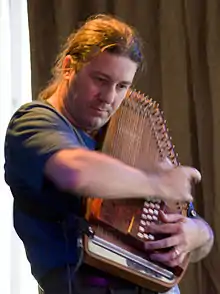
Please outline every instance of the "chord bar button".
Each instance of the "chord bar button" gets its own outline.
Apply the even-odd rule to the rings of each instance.
[[[144,235],[142,233],[138,232],[137,236],[142,239],[144,238]]]

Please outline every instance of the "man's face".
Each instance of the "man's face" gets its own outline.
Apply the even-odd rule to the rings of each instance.
[[[65,108],[75,124],[83,129],[88,131],[97,130],[105,124],[118,108],[125,97],[127,91],[132,82],[137,69],[137,64],[126,57],[116,55],[104,52],[94,58],[80,70],[77,74],[73,74],[70,80],[70,85],[65,104]]]

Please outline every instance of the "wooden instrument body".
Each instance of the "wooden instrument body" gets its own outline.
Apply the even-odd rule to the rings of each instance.
[[[182,205],[175,203],[164,203],[159,200],[151,201],[147,199],[117,200],[107,200],[90,198],[87,200],[86,217],[96,235],[92,238],[85,237],[84,241],[85,255],[85,263],[127,280],[135,284],[148,289],[160,292],[164,292],[170,289],[180,281],[184,274],[188,264],[188,258],[185,259],[181,267],[173,268],[167,268],[160,264],[156,264],[149,259],[149,254],[144,249],[144,242],[158,238],[163,238],[163,236],[153,236],[145,232],[145,226],[147,222],[160,222],[158,215],[159,210],[176,212],[186,214],[187,204]],[[174,165],[178,165],[177,159],[162,115],[157,104],[143,95],[135,92],[131,92],[111,120],[109,124],[103,145],[102,152],[118,158],[127,164],[146,171],[154,169],[156,164],[166,158],[170,159]]]

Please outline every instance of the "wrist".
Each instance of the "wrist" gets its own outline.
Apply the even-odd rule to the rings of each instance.
[[[158,198],[163,198],[163,195],[162,195],[157,175],[153,173],[146,173],[144,174],[145,178],[145,185],[144,189],[145,197],[148,198],[153,198],[151,199]],[[146,196],[146,191],[148,191],[147,195]]]
[[[197,248],[205,245],[210,242],[212,242],[213,238],[214,238],[212,229],[210,227],[206,222],[198,217],[199,218],[194,218],[193,220],[196,224],[198,228],[199,237],[200,241]]]
[[[199,261],[207,256],[211,250],[214,242],[214,236],[212,230],[208,224],[204,221],[201,219],[198,218],[193,220],[199,226],[203,228],[204,229],[199,230],[199,236],[203,236],[204,237],[203,239],[197,247],[191,252],[190,257],[190,262],[194,263]]]

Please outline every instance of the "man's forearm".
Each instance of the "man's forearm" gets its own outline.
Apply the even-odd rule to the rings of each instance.
[[[191,253],[190,261],[194,263],[195,262],[197,262],[206,257],[210,252],[212,248],[214,241],[214,237],[213,232],[211,228],[203,219],[199,218],[198,218],[194,220],[198,225],[198,226],[200,229],[200,233],[203,238],[204,236],[204,240],[201,246],[197,248],[193,251]]]
[[[190,183],[194,180],[199,181],[201,177],[200,173],[196,169],[188,167],[180,166],[173,168],[173,166],[166,166],[166,168],[159,165],[152,171],[145,172],[127,165],[121,161],[112,157],[99,152],[84,150],[86,149],[78,149],[60,150],[48,160],[45,167],[45,173],[60,189],[79,194],[77,195],[109,199],[142,198],[159,198],[165,201],[191,201],[192,197],[190,189]]]
[[[149,176],[143,172],[127,165],[115,159],[100,153],[80,149],[76,150],[64,150],[59,152],[49,160],[46,166],[45,172],[47,176],[57,184],[61,189],[71,191],[83,196],[107,198],[111,199],[122,198],[138,198],[152,197],[156,196],[156,184],[153,175]]]

